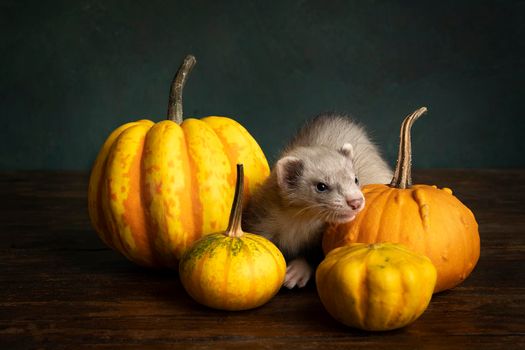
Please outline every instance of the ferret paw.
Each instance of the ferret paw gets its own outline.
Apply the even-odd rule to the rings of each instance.
[[[312,274],[313,270],[309,263],[303,258],[300,258],[292,260],[287,267],[285,279],[283,284],[286,288],[291,289],[297,286],[297,287],[301,288],[305,286],[310,278]]]

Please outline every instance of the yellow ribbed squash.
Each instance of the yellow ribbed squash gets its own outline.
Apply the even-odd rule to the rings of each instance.
[[[327,311],[337,320],[348,326],[374,331],[381,331],[399,328],[407,325],[416,320],[426,309],[431,299],[436,279],[436,269],[428,258],[412,251],[400,244],[383,243],[373,244],[356,243],[332,250],[319,265],[316,272],[316,283],[319,296]]]
[[[204,235],[226,229],[235,183],[235,167],[238,162],[246,165],[246,197],[269,175],[268,163],[259,145],[242,125],[229,118],[212,116],[201,119],[182,119],[182,90],[187,76],[195,63],[194,56],[188,56],[177,73],[172,85],[168,114],[169,119],[157,123],[147,120],[141,120],[122,125],[112,132],[100,150],[91,172],[88,194],[88,204],[91,221],[99,236],[106,244],[140,265],[156,267],[177,267],[179,258],[191,244]]]
[[[279,290],[284,280],[286,269],[286,263],[283,256],[277,247],[268,240],[261,236],[243,232],[241,226],[243,179],[243,167],[239,164],[236,191],[228,227],[226,231],[208,235],[196,242],[182,257],[179,267],[179,273],[182,284],[186,290],[197,302],[213,308],[225,310],[242,310],[254,308],[262,305],[271,299]]]
[[[398,161],[394,177],[390,185],[374,184],[364,186],[362,190],[367,204],[354,221],[329,227],[323,238],[323,248],[326,253],[337,247],[356,242],[367,243],[390,242],[401,243],[413,250],[430,258],[437,270],[438,274],[435,292],[452,288],[465,280],[474,268],[480,256],[480,241],[477,223],[473,214],[448,188],[439,189],[435,186],[411,184],[411,156],[410,129],[414,121],[425,112],[427,108],[422,108],[405,118],[401,130],[401,137]]]

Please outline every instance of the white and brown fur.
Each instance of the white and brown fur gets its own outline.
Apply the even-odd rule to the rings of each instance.
[[[264,236],[276,244],[286,257],[288,264],[284,285],[289,288],[304,286],[310,278],[313,271],[313,265],[307,262],[306,257],[319,250],[321,235],[327,223],[340,223],[353,220],[355,216],[364,206],[364,198],[359,186],[372,183],[389,183],[393,173],[381,156],[376,146],[372,143],[363,127],[344,115],[332,114],[322,114],[308,122],[302,127],[281,154],[265,183],[256,191],[245,209],[244,226],[247,231]],[[326,188],[319,183],[324,183],[328,189],[320,190]]]

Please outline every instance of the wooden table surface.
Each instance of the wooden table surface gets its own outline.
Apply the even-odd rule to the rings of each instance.
[[[426,170],[414,172],[415,182],[451,187],[459,198],[473,210],[480,226],[481,257],[473,273],[461,286],[434,296],[426,312],[413,324],[403,329],[379,333],[365,332],[345,327],[331,318],[320,303],[313,283],[301,290],[282,290],[267,304],[257,309],[243,312],[220,312],[201,306],[188,297],[180,283],[176,272],[150,270],[136,266],[102,244],[91,227],[87,213],[86,193],[88,176],[84,173],[47,173],[39,172],[5,173],[0,175],[1,210],[0,233],[0,349],[72,349],[95,348],[113,349],[228,348],[308,349],[329,348],[414,349],[525,349],[525,170]]]

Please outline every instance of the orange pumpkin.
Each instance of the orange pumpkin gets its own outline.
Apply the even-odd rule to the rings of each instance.
[[[284,257],[275,245],[264,237],[242,231],[241,224],[243,181],[243,166],[238,164],[238,179],[228,227],[226,231],[208,235],[200,239],[183,255],[179,267],[179,274],[183,285],[186,290],[196,301],[213,308],[225,310],[244,310],[258,307],[269,301],[279,290],[284,280],[286,269],[286,263]]]
[[[366,206],[354,221],[336,226],[330,226],[323,238],[323,248],[326,253],[337,247],[356,242],[367,243],[389,242],[402,243],[414,251],[429,257],[437,270],[438,275],[434,293],[451,288],[462,282],[471,272],[479,259],[480,249],[480,240],[478,230],[478,225],[472,212],[453,195],[451,190],[447,188],[439,189],[435,186],[411,184],[411,154],[410,131],[413,122],[426,111],[426,108],[421,108],[406,118],[402,124],[398,159],[394,177],[390,185],[374,184],[364,186],[362,190],[366,201]]]
[[[177,267],[179,258],[189,246],[203,235],[226,229],[235,183],[235,167],[237,163],[244,163],[246,168],[246,197],[269,175],[268,163],[258,144],[243,126],[229,118],[212,116],[200,119],[182,119],[182,90],[188,75],[196,61],[193,56],[188,56],[178,71],[172,83],[168,112],[168,119],[157,123],[147,120],[141,120],[125,124],[113,131],[102,147],[92,169],[89,185],[88,202],[91,221],[99,236],[106,244],[140,265],[160,267]]]

